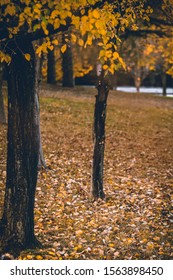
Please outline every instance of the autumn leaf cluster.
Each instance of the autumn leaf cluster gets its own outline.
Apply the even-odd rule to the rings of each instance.
[[[72,36],[71,34],[72,41],[81,46],[85,47],[92,44],[96,39],[102,48],[99,58],[104,67],[105,70],[109,69],[112,74],[116,69],[116,64],[121,63],[125,68],[125,65],[117,50],[117,45],[120,41],[119,34],[123,32],[128,28],[134,30],[138,29],[137,20],[149,20],[148,15],[152,13],[152,9],[144,9],[144,1],[111,1],[89,0],[83,0],[73,1],[69,0],[53,1],[37,1],[21,0],[17,2],[6,0],[0,2],[1,12],[1,16],[0,23],[2,32],[0,38],[3,44],[2,48],[0,51],[0,60],[10,63],[12,56],[15,55],[15,50],[11,51],[11,44],[15,42],[17,48],[17,40],[21,39],[33,41],[45,36],[46,40],[42,44],[38,46],[36,52],[39,57],[44,52],[54,49],[54,45],[58,45],[58,39],[50,40],[51,35],[59,32],[63,32],[71,28]],[[24,56],[29,62],[30,58],[30,54],[24,52]],[[64,44],[61,48],[62,52],[66,52],[67,44]]]

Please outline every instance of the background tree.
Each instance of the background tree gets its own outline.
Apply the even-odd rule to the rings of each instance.
[[[127,70],[134,80],[135,88],[136,86],[136,91],[139,92],[140,91],[140,87],[142,83],[144,80],[155,67],[156,60],[154,59],[153,61],[153,53],[154,47],[150,44],[149,46],[149,37],[146,38],[132,37],[131,36],[122,44],[120,52],[126,64]]]
[[[53,48],[49,48],[47,51],[47,83],[51,84],[55,84],[56,82],[56,67],[55,63],[56,65],[55,59],[54,48],[52,47]]]
[[[4,102],[2,90],[3,74],[3,66],[0,62],[0,123],[5,124],[6,122],[5,111],[4,106]]]
[[[71,40],[71,32],[69,31],[67,32],[63,32],[62,35],[62,69],[63,73],[62,82],[63,87],[73,87],[74,85],[74,80],[73,63],[73,58]]]

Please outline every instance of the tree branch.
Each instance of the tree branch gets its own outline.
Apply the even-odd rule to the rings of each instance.
[[[154,34],[160,37],[161,37],[167,36],[166,37],[170,36],[163,31],[159,30],[144,29],[138,30],[134,30],[126,29],[126,32],[124,34],[120,35],[120,38],[125,39],[127,39],[129,36],[142,37],[152,34]]]

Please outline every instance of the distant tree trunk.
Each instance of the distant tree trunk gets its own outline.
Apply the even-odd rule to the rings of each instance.
[[[98,93],[96,96],[95,108],[94,117],[94,146],[92,174],[92,190],[91,190],[93,198],[99,198],[103,199],[105,196],[103,189],[103,172],[104,160],[105,138],[105,127],[106,113],[107,99],[109,91],[109,85],[108,80],[104,78],[103,73],[100,77],[99,83],[97,89],[98,89]]]
[[[55,64],[56,64],[55,60],[54,49],[52,50],[48,50],[47,61],[47,83],[51,84],[55,84],[56,82],[56,69]]]
[[[140,92],[141,80],[141,72],[139,68],[137,68],[135,69],[134,80],[137,93],[138,92]]]
[[[166,96],[167,95],[166,90],[166,86],[167,78],[166,73],[162,73],[161,75],[162,85],[163,93],[162,91],[163,96]]]
[[[8,125],[7,144],[7,174],[5,195],[3,216],[0,225],[0,252],[10,252],[17,254],[22,250],[28,248],[32,248],[40,244],[39,243],[34,234],[34,208],[35,192],[37,180],[37,175],[39,143],[39,121],[37,112],[36,97],[35,63],[35,55],[32,44],[29,42],[17,42],[17,47],[14,46],[15,42],[12,41],[11,46],[9,43],[9,49],[15,49],[15,54],[13,54],[12,61],[8,67]],[[27,61],[24,57],[24,53],[29,53],[31,57],[30,61]]]
[[[63,82],[62,80],[63,87],[74,87],[73,67],[73,60],[72,51],[70,43],[70,34],[69,32],[64,32],[66,33],[62,33],[62,42],[63,44],[67,44],[67,49],[66,50],[63,54],[62,52],[62,64],[63,78]],[[68,44],[66,41],[67,38],[69,40]]]
[[[43,60],[41,56],[41,58],[37,57],[36,62],[36,98],[36,105],[38,117],[39,127],[39,150],[38,167],[40,169],[42,167],[46,168],[46,165],[43,152],[41,136],[40,121],[40,114],[39,97],[39,86],[42,79],[41,71],[42,67],[42,62]]]
[[[3,69],[2,64],[0,64],[0,123],[5,124],[6,122],[5,112],[4,105],[3,97],[2,88],[3,71]]]
[[[153,88],[155,85],[155,81],[156,83],[155,79],[155,75],[151,72],[150,77],[149,75],[150,80],[150,84]]]

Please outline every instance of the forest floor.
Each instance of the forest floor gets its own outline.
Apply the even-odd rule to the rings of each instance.
[[[134,94],[111,91],[108,100],[106,127],[106,137],[104,179],[104,188],[106,195],[106,200],[93,201],[90,195],[92,159],[93,148],[92,137],[93,117],[96,88],[78,87],[74,89],[62,89],[56,86],[49,87],[45,85],[41,89],[40,99],[42,140],[45,159],[48,168],[39,171],[35,208],[35,234],[44,246],[42,249],[28,250],[21,253],[18,259],[123,259],[173,259],[172,250],[173,231],[171,225],[173,218],[171,204],[173,197],[172,189],[173,185],[173,99],[160,97],[144,94]],[[0,207],[0,214],[2,214],[6,170],[6,126],[0,125],[0,188],[1,192]]]

